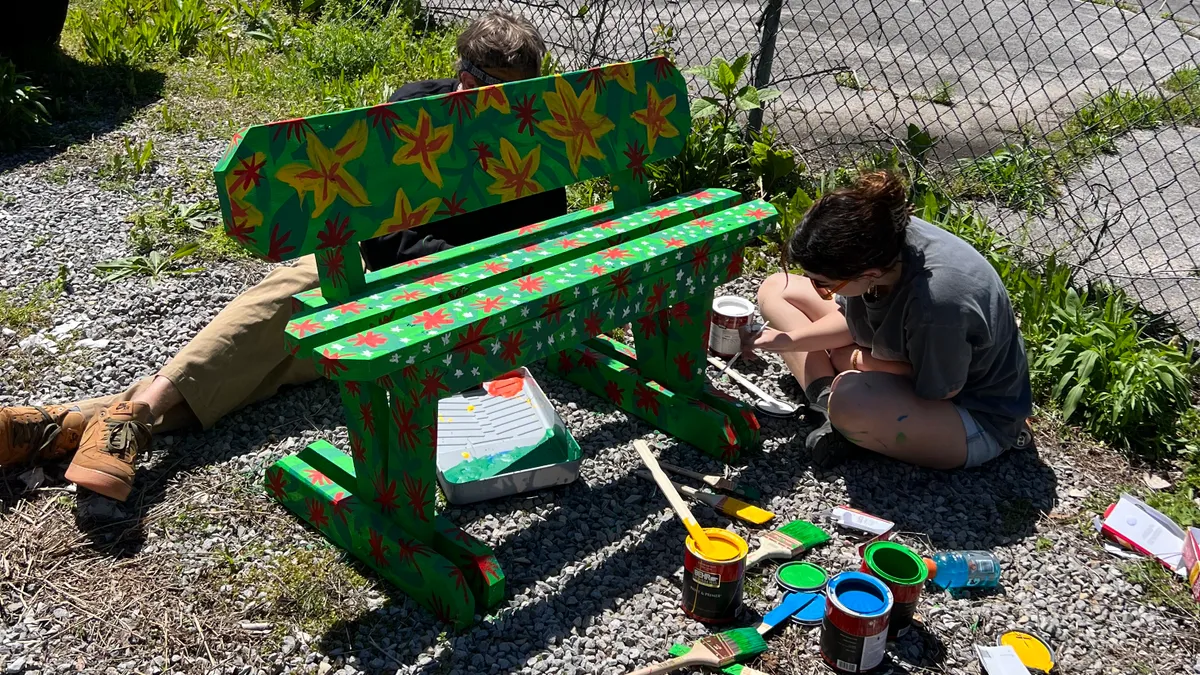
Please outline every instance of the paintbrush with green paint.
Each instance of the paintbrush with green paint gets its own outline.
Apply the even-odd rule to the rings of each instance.
[[[729,675],[767,675],[761,671],[739,664],[733,664],[720,669]],[[688,645],[676,644],[670,648],[669,653],[672,656],[677,657],[685,655],[692,649]]]
[[[748,555],[745,566],[748,570],[763,560],[774,559],[790,559],[830,540],[829,534],[814,524],[801,520],[795,520],[775,530],[759,535],[759,547]]]
[[[663,675],[689,666],[705,666],[720,669],[741,661],[748,660],[766,651],[767,647],[765,640],[753,627],[734,629],[702,638],[690,648],[684,655],[640,669],[629,675]]]

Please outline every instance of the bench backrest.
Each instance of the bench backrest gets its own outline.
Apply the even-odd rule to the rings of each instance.
[[[646,164],[678,154],[691,128],[685,80],[666,58],[656,58],[448,94],[249,127],[237,135],[214,171],[227,234],[259,256],[274,262],[344,247],[391,232],[408,229],[538,192],[563,187],[589,178],[617,175],[617,204],[645,201]]]

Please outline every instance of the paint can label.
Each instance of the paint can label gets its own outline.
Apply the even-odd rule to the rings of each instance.
[[[861,673],[870,671],[881,664],[885,654],[888,632],[886,626],[879,632],[869,635],[854,635],[838,628],[827,615],[823,622],[822,632],[820,640],[820,649],[823,659],[831,666],[841,671],[853,673]]]
[[[754,305],[747,300],[733,296],[724,296],[714,299],[709,336],[709,349],[718,356],[728,359],[742,351],[742,333],[749,325],[754,312]]]
[[[733,620],[742,602],[745,557],[731,561],[719,563],[700,559],[687,549],[685,556],[683,587],[683,608],[686,614],[697,621],[714,624],[727,623]]]

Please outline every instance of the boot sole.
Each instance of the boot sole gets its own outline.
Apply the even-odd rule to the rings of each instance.
[[[123,481],[108,474],[92,469],[72,464],[68,468],[64,475],[65,479],[79,486],[115,500],[125,502],[131,491],[131,486]]]

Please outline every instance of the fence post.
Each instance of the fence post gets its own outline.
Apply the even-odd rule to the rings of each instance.
[[[761,89],[765,87],[770,83],[773,60],[783,0],[767,0],[762,17],[762,32],[753,83],[756,88]],[[761,129],[763,120],[763,111],[761,107],[751,111],[748,122],[750,128],[756,131]]]

